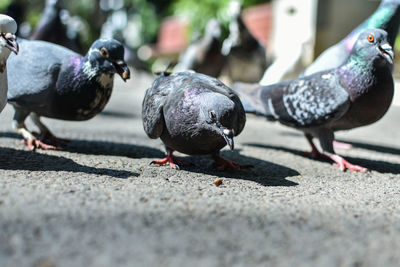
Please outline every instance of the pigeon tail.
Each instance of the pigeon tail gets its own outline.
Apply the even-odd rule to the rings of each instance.
[[[270,121],[275,119],[272,113],[268,109],[262,101],[260,95],[261,97],[261,92],[263,87],[258,83],[252,84],[237,82],[233,84],[232,88],[238,95],[241,101],[243,106],[246,113],[251,113],[256,115],[263,116],[267,117]]]

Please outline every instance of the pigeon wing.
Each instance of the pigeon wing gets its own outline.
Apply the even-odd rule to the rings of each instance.
[[[273,117],[282,123],[290,126],[299,127],[313,127],[322,125],[343,116],[350,106],[350,99],[348,93],[340,84],[335,73],[331,71],[323,72],[289,82],[269,86],[264,88],[261,93],[261,98]]]
[[[143,102],[142,107],[142,118],[144,129],[147,135],[151,138],[155,139],[161,136],[164,128],[165,123],[164,119],[163,110],[165,104],[168,96],[172,89],[171,84],[167,81],[171,80],[166,76],[163,75],[157,78],[149,89],[147,89]]]
[[[72,57],[80,57],[79,55],[63,47],[45,42],[39,41],[25,41],[20,42],[20,52],[18,56],[12,55],[7,66],[9,69],[9,81],[8,102],[18,105],[20,104],[27,108],[34,108],[38,105],[50,105],[52,101],[52,97],[55,93],[57,80],[64,61]]]

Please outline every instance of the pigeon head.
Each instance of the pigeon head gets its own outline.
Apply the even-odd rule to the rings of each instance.
[[[113,39],[99,39],[94,42],[91,47],[87,55],[87,57],[92,69],[98,70],[103,73],[118,73],[124,81],[130,78],[130,71],[127,65],[124,60],[124,49],[123,45],[119,42]]]
[[[388,35],[386,31],[379,29],[370,29],[364,31],[360,34],[352,52],[352,56],[356,56],[358,60],[367,61],[371,60],[379,64],[386,64],[393,65],[394,54],[391,46],[388,41]]]
[[[230,149],[233,150],[234,148],[234,142],[233,138],[235,135],[236,129],[235,125],[237,121],[237,115],[235,111],[235,106],[234,102],[224,95],[212,93],[209,93],[202,96],[201,102],[199,107],[200,109],[200,120],[205,122],[205,128],[224,138]]]
[[[0,15],[0,54],[4,57],[8,57],[11,51],[17,54],[19,50],[18,42],[17,44],[16,39],[15,33],[17,29],[17,25],[15,21],[15,20],[8,16],[1,14]],[[6,50],[2,49],[6,47]]]

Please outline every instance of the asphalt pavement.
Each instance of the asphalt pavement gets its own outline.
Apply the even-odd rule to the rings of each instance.
[[[91,121],[71,122],[46,119],[44,121],[57,136],[73,140],[63,151],[29,151],[21,142],[21,138],[11,129],[12,108],[8,105],[0,116],[0,266],[243,266],[400,266],[400,106],[392,106],[386,116],[376,124],[338,134],[338,139],[353,144],[353,149],[336,151],[351,162],[369,168],[369,173],[342,172],[330,162],[313,160],[302,155],[309,148],[305,139],[298,131],[249,115],[245,130],[237,139],[234,153],[225,148],[222,153],[225,157],[244,164],[253,164],[254,168],[233,173],[216,171],[209,156],[192,157],[176,153],[181,157],[195,165],[177,170],[164,166],[149,166],[150,161],[164,157],[164,149],[160,140],[150,140],[143,131],[140,112],[145,89],[151,84],[153,76],[136,72],[130,81],[123,83],[117,76],[113,95],[105,110]],[[218,187],[213,183],[216,178],[222,178],[222,184]]]

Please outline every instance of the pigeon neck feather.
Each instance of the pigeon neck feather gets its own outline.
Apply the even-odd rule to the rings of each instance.
[[[375,82],[375,71],[377,70],[375,60],[377,59],[373,57],[362,57],[358,55],[350,55],[347,63],[338,68],[338,73],[340,78],[340,82],[349,94],[352,101],[353,101],[368,91]]]

